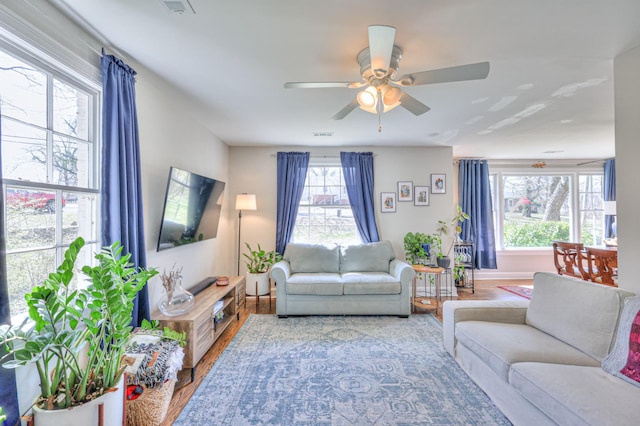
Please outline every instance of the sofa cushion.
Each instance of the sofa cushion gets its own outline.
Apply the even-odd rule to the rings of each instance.
[[[534,277],[534,290],[527,312],[526,323],[571,345],[600,361],[608,354],[612,346],[618,318],[624,303],[624,299],[634,294],[617,288],[587,282],[579,279],[554,274],[537,272]]]
[[[290,243],[286,247],[283,259],[289,262],[291,267],[291,273],[338,273],[340,270],[339,261],[340,263],[340,255],[339,246],[330,247],[322,245],[305,244]]]
[[[623,379],[636,386],[640,387],[640,296],[636,296],[627,299],[620,318],[616,341],[612,350],[608,356],[602,361],[602,367],[605,372],[612,374]]]
[[[387,273],[381,272],[363,272],[359,273],[348,273],[342,274],[342,278],[344,289],[344,294],[354,295],[367,294],[400,294],[402,288],[400,283],[393,277]]]
[[[339,274],[325,273],[297,273],[291,275],[286,283],[286,294],[309,295],[343,295],[343,286],[341,278]]]
[[[608,374],[598,367],[590,367],[569,365],[538,363],[519,363],[513,365],[509,377],[510,384],[530,402],[544,412],[558,424],[563,425],[629,425],[638,423],[637,405],[640,400],[640,389],[622,380]]]
[[[477,321],[463,321],[456,324],[455,333],[459,344],[466,346],[487,364],[498,376],[507,382],[510,366],[515,363],[528,361],[564,364],[570,364],[592,366],[600,366],[600,362],[559,340],[528,325],[518,324]]]
[[[340,253],[340,273],[353,272],[389,272],[389,262],[395,258],[393,247],[389,241],[380,242],[356,245],[346,246],[342,247]]]

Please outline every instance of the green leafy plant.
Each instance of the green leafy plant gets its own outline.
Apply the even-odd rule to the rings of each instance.
[[[163,332],[163,338],[177,341],[180,346],[184,347],[186,343],[186,332],[178,332],[169,328],[170,327],[165,327],[161,330],[159,324],[159,320],[154,320],[150,321],[143,319],[141,323],[141,329],[151,332],[159,330]]]
[[[249,254],[243,252],[243,256],[248,260],[245,263],[248,269],[249,273],[257,274],[262,273],[266,273],[272,265],[281,260],[282,256],[274,250],[275,251],[267,251],[262,249],[258,243],[257,250],[253,250],[249,244],[245,243],[246,246],[249,251]]]
[[[437,229],[438,233],[434,235],[434,238],[438,240],[436,244],[438,257],[449,256],[453,247],[455,242],[455,237],[451,242],[445,254],[442,249],[443,236],[448,235],[451,230],[455,230],[454,235],[458,235],[462,230],[461,225],[465,220],[469,220],[471,218],[467,213],[463,212],[461,206],[458,205],[454,216],[448,220],[439,220]]]
[[[404,243],[405,257],[408,262],[413,263],[415,259],[423,259],[429,257],[429,253],[426,253],[423,245],[426,244],[432,245],[435,241],[433,235],[417,232],[416,233],[408,232],[404,237]]]
[[[4,422],[5,420],[6,422],[7,417],[4,413],[2,407],[0,407],[0,423]]]
[[[0,344],[6,345],[7,353],[6,357],[13,355],[14,359],[2,364],[8,369],[35,363],[40,379],[41,394],[36,404],[41,408],[47,410],[67,408],[95,399],[117,384],[124,371],[122,360],[125,346],[132,328],[130,324],[136,295],[157,271],[134,268],[129,262],[131,254],[122,254],[122,246],[118,243],[104,248],[96,255],[97,265],[81,267],[89,283],[86,289],[75,289],[72,283],[78,254],[84,245],[84,240],[78,237],[66,251],[62,264],[40,285],[33,288],[25,297],[29,310],[29,318],[18,326],[0,326]],[[85,364],[80,362],[80,354],[88,344],[88,359]],[[25,345],[16,345],[20,341]]]

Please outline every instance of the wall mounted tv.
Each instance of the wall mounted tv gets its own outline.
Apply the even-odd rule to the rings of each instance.
[[[158,251],[216,237],[220,218],[225,184],[224,182],[173,167],[171,167],[169,175],[165,198],[162,220],[157,249]]]

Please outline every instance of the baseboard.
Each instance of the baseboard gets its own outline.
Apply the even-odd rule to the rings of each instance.
[[[533,279],[535,272],[514,272],[516,271],[508,272],[503,272],[492,270],[475,270],[474,273],[474,278],[477,280],[503,280],[526,279]]]

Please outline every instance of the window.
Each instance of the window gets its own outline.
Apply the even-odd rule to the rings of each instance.
[[[583,173],[572,170],[535,173],[525,173],[499,170],[490,177],[494,206],[494,217],[496,225],[496,239],[504,249],[550,247],[554,240],[578,241],[588,245],[601,245],[604,232],[603,197],[603,174],[597,172]]]
[[[360,242],[352,211],[350,206],[342,173],[342,168],[338,166],[309,166],[305,183],[304,191],[300,202],[294,230],[293,242],[319,244],[323,243],[354,244]]]
[[[0,96],[2,120],[2,152],[5,206],[5,223],[7,275],[12,319],[15,323],[26,315],[27,307],[23,297],[34,285],[41,284],[62,260],[63,252],[76,237],[82,236],[87,244],[80,255],[79,264],[91,264],[95,253],[99,248],[98,217],[99,213],[97,167],[96,124],[98,92],[19,50],[4,49],[0,44]]]

